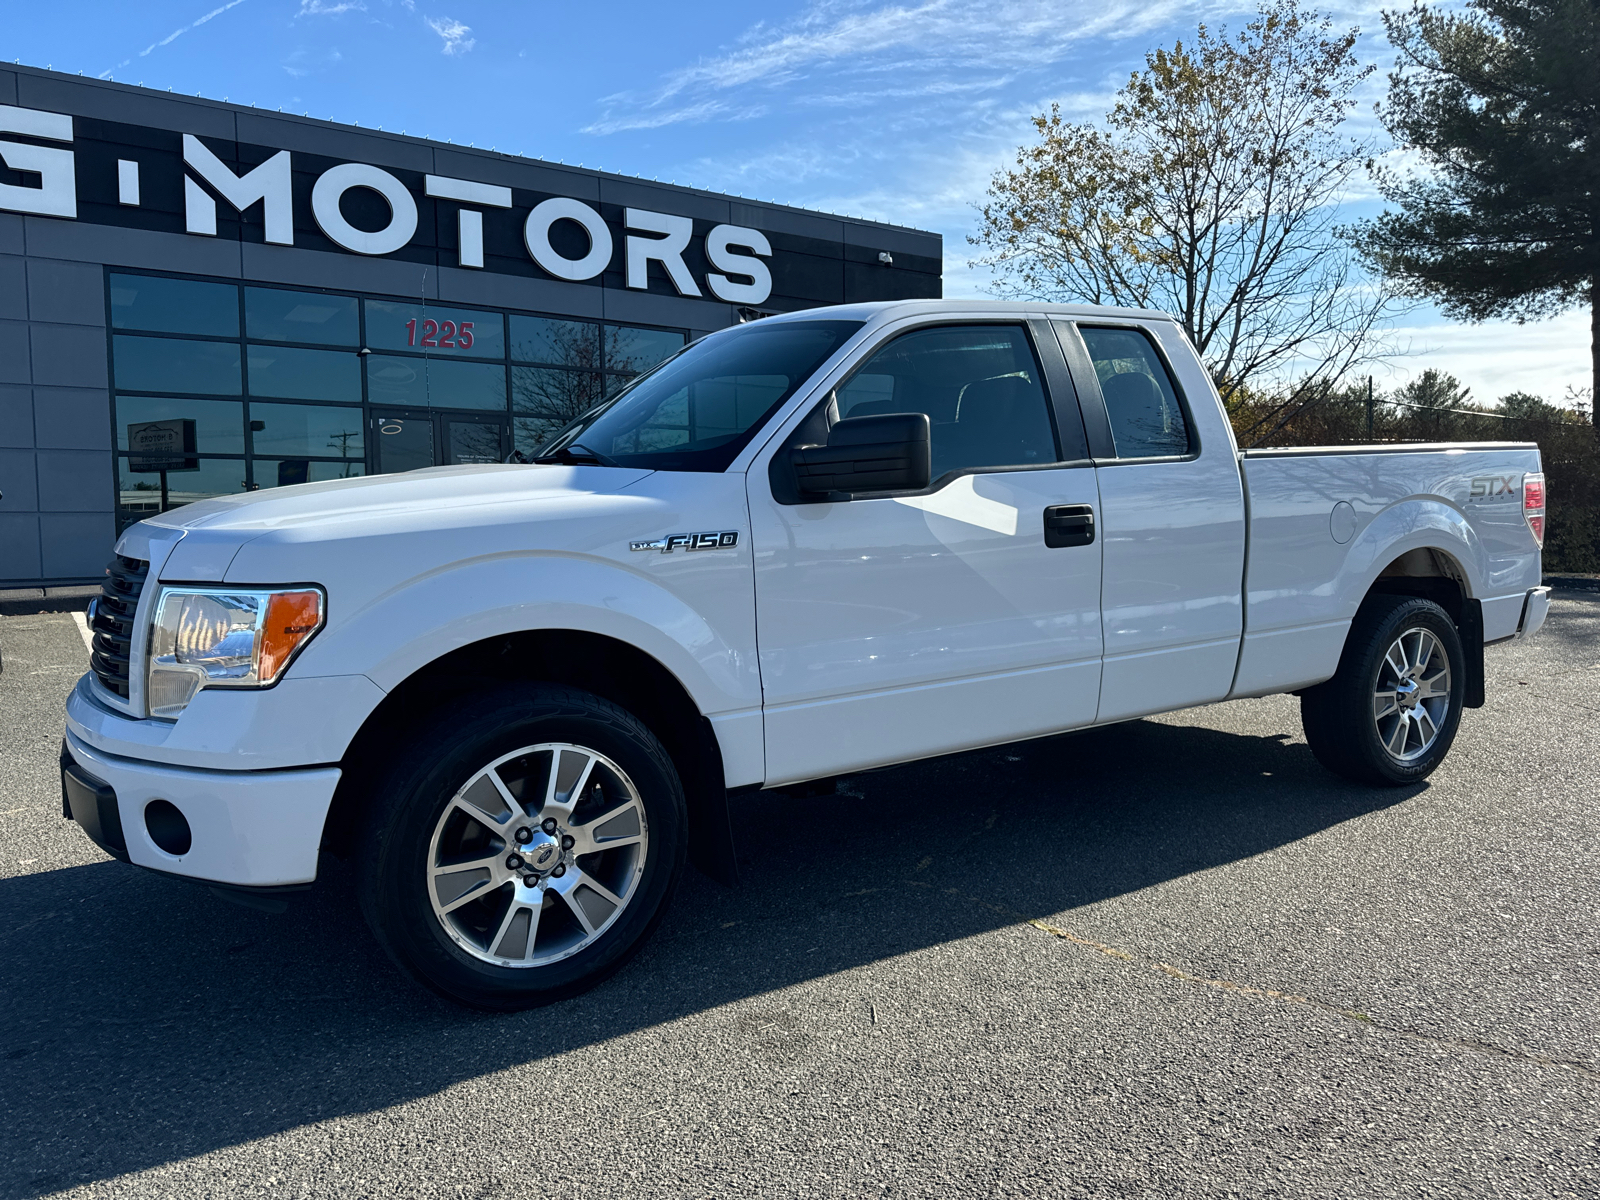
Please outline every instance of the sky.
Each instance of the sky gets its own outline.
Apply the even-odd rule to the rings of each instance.
[[[778,0],[756,5],[719,0],[678,3],[431,0],[144,0],[137,4],[58,0],[51,4],[9,6],[0,59],[506,151],[937,231],[945,236],[945,295],[981,296],[988,281],[967,241],[989,180],[1033,134],[1028,119],[1056,102],[1075,119],[1098,119],[1148,50],[1190,35],[1199,21],[1240,28],[1256,6],[1229,0]],[[1427,306],[1400,317],[1387,340],[1399,353],[1373,368],[1379,388],[1396,386],[1432,367],[1453,373],[1483,402],[1520,389],[1555,402],[1590,379],[1589,318],[1580,311],[1537,323],[1460,325]],[[1346,3],[1327,8],[1341,25],[1361,28],[1361,57],[1378,65],[1359,117],[1366,124],[1391,60],[1376,6]],[[1350,218],[1372,214],[1380,202],[1362,187],[1346,203]]]

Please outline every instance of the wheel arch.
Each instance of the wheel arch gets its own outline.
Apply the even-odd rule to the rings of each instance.
[[[419,667],[394,688],[364,720],[341,759],[342,775],[324,825],[323,848],[345,858],[355,852],[355,833],[371,796],[370,783],[395,741],[419,733],[430,714],[489,683],[522,681],[568,685],[593,693],[629,711],[654,732],[670,755],[684,788],[689,814],[689,854],[694,865],[721,882],[732,884],[736,878],[722,751],[715,729],[683,682],[656,658],[626,641],[587,630],[547,628],[500,633],[450,650]]]
[[[1474,595],[1470,575],[1461,560],[1450,549],[1428,545],[1410,548],[1397,555],[1383,567],[1372,581],[1362,602],[1379,595],[1401,595],[1418,597],[1435,603],[1448,614],[1460,635],[1464,657],[1465,685],[1463,705],[1470,708],[1482,707],[1485,701],[1484,638],[1481,600]]]

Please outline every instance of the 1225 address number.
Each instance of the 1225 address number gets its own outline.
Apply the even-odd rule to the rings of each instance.
[[[429,348],[449,348],[470,349],[474,343],[473,329],[475,322],[465,321],[458,323],[449,320],[439,321],[425,319],[420,324],[421,339],[418,339],[419,323],[414,319],[405,322],[408,333],[407,346]]]

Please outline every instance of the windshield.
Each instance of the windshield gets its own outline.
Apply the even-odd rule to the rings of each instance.
[[[609,402],[595,408],[562,431],[539,451],[538,457],[585,457],[622,466],[684,471],[723,471],[770,415],[850,337],[861,328],[861,321],[817,321],[754,322],[699,341],[643,376]]]

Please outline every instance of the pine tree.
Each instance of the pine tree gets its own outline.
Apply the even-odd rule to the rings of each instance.
[[[1450,315],[1476,321],[1497,317],[1541,318],[1585,302],[1591,308],[1594,376],[1600,384],[1600,61],[1600,0],[1472,0],[1466,12],[1447,12],[1417,4],[1406,14],[1384,14],[1388,37],[1401,54],[1381,116],[1396,140],[1418,151],[1432,174],[1413,176],[1379,171],[1380,186],[1395,208],[1365,226],[1360,243],[1370,260],[1413,295],[1436,299]]]

